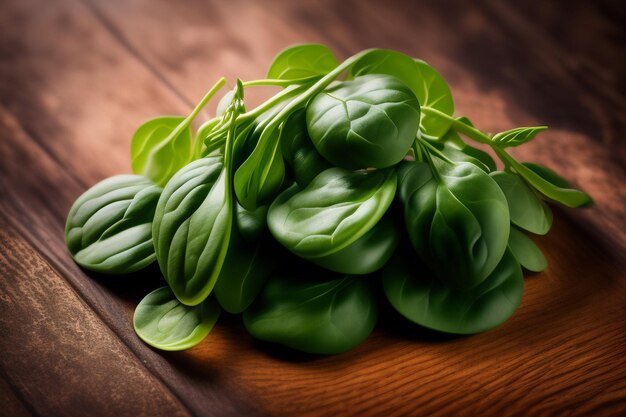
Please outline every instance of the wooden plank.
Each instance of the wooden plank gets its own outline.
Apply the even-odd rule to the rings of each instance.
[[[29,410],[30,406],[17,396],[17,394],[12,386],[2,377],[0,377],[0,414],[13,417],[30,417],[35,415]]]
[[[189,416],[188,410],[143,365],[102,321],[83,302],[61,277],[56,274],[45,261],[8,226],[4,218],[0,218],[0,274],[4,279],[0,280],[0,344],[0,368],[11,384],[37,415],[77,415],[87,412],[92,416],[137,415]],[[9,404],[19,412],[14,401]]]

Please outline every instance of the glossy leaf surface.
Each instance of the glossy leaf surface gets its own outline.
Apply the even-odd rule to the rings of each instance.
[[[65,231],[66,243],[75,261],[84,268],[102,273],[121,274],[136,271],[152,263],[156,259],[152,238],[152,221],[162,189],[143,176],[131,175],[117,175],[100,182],[92,187],[79,197],[73,205],[68,215]]]
[[[446,82],[438,72],[424,61],[414,59],[402,53],[391,50],[379,49],[369,53],[359,60],[351,69],[350,73],[353,78],[367,74],[387,74],[397,77],[412,90],[421,106],[434,108],[450,116],[454,113],[454,104],[451,92]],[[450,123],[444,120],[431,117],[427,114],[421,113],[420,131],[425,134],[436,138],[440,137],[449,130]]]
[[[177,173],[166,186],[159,200],[153,224],[153,233],[157,259],[164,277],[180,301],[189,305],[200,304],[211,291],[220,272],[226,255],[232,225],[233,209],[230,193],[226,189],[222,157],[207,157],[192,162]]]
[[[212,297],[196,306],[188,306],[181,303],[175,296],[169,287],[162,287],[150,293],[139,303],[134,312],[133,321],[134,328],[138,336],[149,345],[162,350],[171,351],[185,350],[198,344],[208,335],[214,326],[220,314],[220,309],[216,301]]]
[[[399,194],[405,210],[405,221],[410,239],[419,255],[436,273],[441,282],[458,289],[471,288],[481,283],[494,269],[506,250],[510,220],[506,199],[499,187],[484,171],[470,163],[448,164],[437,162],[435,175],[428,163],[411,162],[403,164],[399,171]]]
[[[334,165],[348,169],[377,168],[384,168],[395,164],[402,160],[413,144],[419,126],[420,114],[419,104],[413,92],[397,78],[386,75],[366,75],[350,81],[339,82],[314,97],[307,106],[306,115],[308,131],[314,145],[320,154]]]
[[[381,218],[393,200],[397,184],[397,177],[394,169],[370,171],[349,171],[339,168],[331,168],[319,174],[303,191],[295,185],[280,194],[270,207],[268,214],[268,225],[274,237],[288,249],[299,256],[306,258],[318,258],[332,254],[346,247],[369,231]]]

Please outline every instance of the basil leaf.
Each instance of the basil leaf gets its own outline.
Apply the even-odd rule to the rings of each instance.
[[[540,126],[536,127],[520,127],[505,131],[494,135],[492,139],[496,144],[502,148],[519,146],[520,145],[530,141],[535,138],[538,133],[549,128],[546,126]]]
[[[157,259],[163,275],[178,299],[186,305],[196,305],[203,301],[211,291],[220,272],[226,255],[233,219],[233,206],[231,192],[226,189],[226,174],[221,156],[198,159],[179,171],[166,186],[159,200],[153,222],[153,233]]]
[[[403,164],[399,170],[399,197],[404,206],[406,226],[412,243],[418,254],[437,274],[442,283],[458,289],[468,289],[480,284],[494,269],[502,257],[506,249],[510,220],[506,199],[499,187],[484,171],[472,164],[463,162],[456,165],[448,164],[433,165],[434,172],[427,163],[413,162]]]
[[[220,314],[220,309],[214,299],[210,298],[196,306],[187,306],[178,301],[173,292],[167,287],[162,287],[148,294],[136,307],[133,318],[133,323],[135,331],[142,340],[149,345],[162,350],[171,351],[185,350],[198,344],[208,335],[214,326]]]
[[[307,185],[321,172],[331,167],[330,163],[320,155],[314,146],[308,134],[306,122],[306,110],[300,109],[291,114],[283,124],[280,135],[280,140],[283,156],[287,164],[291,166],[296,181],[302,188]]]
[[[357,61],[350,71],[351,77],[358,77],[367,74],[387,74],[397,77],[413,91],[420,105],[424,107],[431,107],[451,116],[454,112],[454,104],[451,92],[447,84],[441,75],[424,61],[414,59],[397,51],[380,49],[367,54]],[[448,131],[450,123],[442,119],[433,117],[422,112],[421,116],[420,129],[422,133],[435,138],[440,137]]]
[[[541,272],[547,268],[547,261],[538,246],[524,233],[512,226],[509,238],[508,246],[510,251],[517,261],[527,270],[535,272]]]
[[[246,242],[234,231],[231,236],[230,245],[219,277],[214,288],[215,296],[224,310],[234,314],[243,312],[254,300],[265,284],[272,270],[273,263],[267,242],[261,241],[254,243]]]
[[[420,114],[419,104],[412,91],[396,78],[388,75],[365,75],[350,81],[340,82],[314,97],[307,106],[306,113],[308,132],[315,147],[322,156],[335,165],[346,169],[383,168],[391,166],[401,161],[406,155],[413,143],[419,126]]]
[[[258,339],[281,344],[305,352],[323,354],[335,354],[349,350],[364,341],[374,328],[377,318],[377,306],[375,298],[367,282],[359,278],[349,276],[326,282],[310,281],[295,277],[287,277],[271,278],[255,303],[243,314],[244,324],[251,335]]]
[[[162,190],[145,177],[134,175],[117,175],[100,182],[89,189],[76,200],[69,212],[65,229],[65,238],[67,246],[75,261],[85,269],[110,274],[121,274],[133,272],[147,266],[155,260],[154,248],[152,240],[152,219]]]
[[[339,65],[339,63],[330,49],[324,45],[318,44],[304,44],[288,48],[279,53],[274,59],[269,68],[267,75],[268,79],[292,80],[296,81],[324,75],[331,71]]]
[[[396,256],[383,271],[383,287],[388,300],[398,312],[411,321],[425,327],[444,332],[458,334],[472,334],[486,331],[502,324],[511,316],[520,304],[523,290],[523,277],[521,268],[510,253],[506,252],[496,267],[487,278],[474,288],[466,290],[456,290],[437,281],[425,267],[410,261],[408,256]]]
[[[508,172],[498,171],[490,174],[503,191],[506,197],[509,209],[511,222],[517,226],[523,229],[533,233],[542,235],[547,233],[551,228],[553,216],[550,209],[535,193],[520,176]]]
[[[365,172],[361,171],[354,172],[336,168],[331,168],[322,172],[302,191],[296,186],[292,186],[277,197],[270,207],[268,214],[268,225],[273,236],[290,251],[303,258],[318,258],[332,254],[346,247],[367,233],[382,217],[391,203],[395,194],[397,179],[395,170],[391,169]]]

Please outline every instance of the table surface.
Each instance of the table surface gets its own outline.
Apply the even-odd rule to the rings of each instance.
[[[440,2],[327,0],[252,2],[242,1],[7,0],[0,3],[0,388],[0,414],[15,416],[91,415],[95,416],[286,415],[431,415],[626,415],[626,199],[624,131],[626,127],[625,7],[622,2],[567,2],[567,7],[529,2]],[[64,220],[73,201],[92,184],[112,174],[130,172],[129,143],[135,128],[147,118],[162,114],[185,114],[219,76],[261,79],[274,54],[288,45],[303,42],[327,43],[342,57],[371,46],[395,48],[432,63],[452,85],[458,114],[466,115],[487,131],[494,132],[517,126],[548,124],[552,129],[514,155],[551,166],[595,197],[596,206],[586,210],[556,209],[553,232],[537,240],[551,264],[545,272],[528,276],[521,307],[503,327],[473,337],[448,337],[429,333],[398,319],[391,328],[379,326],[366,342],[349,353],[331,357],[312,357],[262,345],[246,334],[238,317],[224,317],[205,341],[187,352],[156,353],[138,340],[131,327],[133,307],[160,280],[156,267],[129,277],[106,277],[81,271],[72,261],[63,243]],[[251,94],[254,101],[267,91]]]

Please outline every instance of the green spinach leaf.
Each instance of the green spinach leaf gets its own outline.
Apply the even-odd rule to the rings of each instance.
[[[220,308],[214,299],[210,298],[196,306],[189,306],[182,304],[168,287],[162,287],[150,293],[139,303],[134,312],[133,323],[135,331],[142,340],[149,345],[162,350],[171,351],[185,350],[198,344],[208,335],[214,326],[220,314]]]
[[[519,265],[510,253],[506,252],[496,267],[487,278],[474,288],[466,290],[453,289],[433,278],[432,273],[425,267],[409,260],[408,256],[396,256],[383,271],[383,285],[387,298],[396,310],[406,318],[424,327],[444,332],[458,334],[472,334],[486,331],[502,324],[511,316],[520,304],[523,290],[523,275]]]
[[[295,82],[324,75],[331,71],[339,65],[339,63],[330,49],[324,45],[318,44],[304,44],[290,47],[279,53],[274,59],[269,68],[267,75],[267,79],[293,80]]]
[[[536,127],[519,127],[499,133],[493,136],[492,140],[499,146],[503,148],[519,146],[535,138],[538,133],[549,128],[546,126],[540,126]]]
[[[299,186],[305,187],[321,172],[331,167],[330,163],[320,155],[310,139],[307,129],[306,120],[306,110],[300,109],[290,115],[284,123],[281,129],[280,139],[283,156],[288,165],[292,168],[295,179]]]
[[[133,272],[147,266],[155,260],[154,246],[152,240],[152,220],[162,189],[143,176],[131,175],[117,175],[100,182],[88,190],[76,200],[69,212],[65,229],[65,239],[70,252],[77,263],[86,269],[109,274],[121,274]]]
[[[508,245],[510,251],[517,261],[526,269],[533,272],[541,272],[547,268],[547,261],[538,246],[524,233],[512,226],[510,233]]]
[[[424,61],[414,59],[404,54],[393,50],[377,49],[365,55],[357,61],[350,71],[351,77],[358,77],[367,74],[385,74],[397,77],[412,90],[421,106],[434,108],[450,116],[454,113],[454,103],[449,87],[441,75]],[[421,113],[420,131],[425,135],[435,138],[439,138],[449,130],[450,123],[444,120],[431,117],[427,114]]]
[[[268,226],[274,237],[289,250],[302,258],[318,258],[332,254],[346,247],[367,233],[381,219],[393,200],[397,184],[397,176],[394,169],[370,171],[349,171],[339,168],[331,168],[322,172],[305,188],[301,190],[296,186],[292,186],[277,197],[270,207],[268,214]]]
[[[192,122],[206,104],[226,81],[222,78],[214,85],[187,117],[179,116],[165,116],[154,118],[141,125],[135,133],[131,142],[131,164],[134,173],[146,176],[158,185],[164,186],[178,170],[194,159],[196,149],[200,147],[194,145],[190,126]]]
[[[535,193],[520,176],[509,172],[499,171],[490,174],[503,191],[506,197],[509,209],[511,222],[517,226],[523,229],[533,233],[542,235],[548,232],[552,224],[553,215],[550,209]]]
[[[413,92],[395,77],[384,75],[365,75],[350,81],[339,82],[313,98],[307,106],[306,113],[308,131],[314,145],[320,154],[334,165],[348,169],[383,168],[394,165],[404,158],[413,144],[419,126],[420,108]]]
[[[320,354],[336,354],[352,349],[366,339],[373,329],[377,319],[377,306],[375,297],[367,282],[361,278],[348,276],[326,282],[304,280],[296,276],[271,278],[259,297],[243,315],[245,327],[253,337],[262,340],[282,344],[301,351]]]
[[[455,288],[466,289],[479,285],[494,269],[502,257],[506,249],[510,225],[510,220],[506,199],[499,187],[484,171],[470,163],[449,164],[434,162],[431,166],[427,163],[412,162],[403,164],[399,170],[399,195],[405,209],[405,221],[409,236],[418,254],[434,271],[441,282]]]

